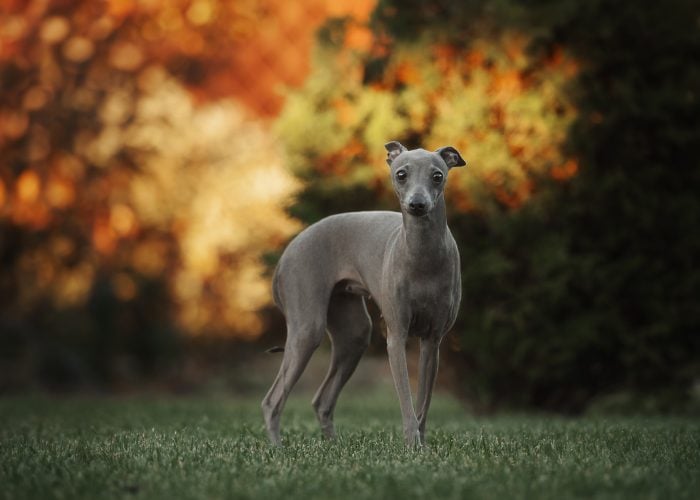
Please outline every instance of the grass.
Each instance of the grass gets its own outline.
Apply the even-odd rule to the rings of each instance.
[[[0,498],[251,498],[272,499],[393,498],[543,498],[698,498],[700,490],[700,421],[676,418],[593,418],[569,419],[535,416],[470,417],[447,396],[437,397],[429,421],[429,446],[421,452],[404,448],[400,437],[398,404],[391,393],[342,397],[337,410],[338,441],[323,442],[306,399],[291,399],[282,421],[286,446],[275,450],[265,440],[257,400],[215,399],[80,398],[14,397],[0,400]]]

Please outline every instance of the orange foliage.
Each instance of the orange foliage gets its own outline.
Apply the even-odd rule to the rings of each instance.
[[[472,69],[482,67],[484,63],[485,57],[483,52],[477,49],[473,49],[468,52],[464,58],[468,68]]]
[[[457,49],[453,45],[444,43],[438,43],[433,46],[432,50],[435,66],[441,73],[446,74],[453,70],[456,64],[458,53]]]
[[[506,102],[519,94],[523,86],[521,73],[517,70],[510,70],[501,72],[494,71],[491,78],[491,83],[490,92],[496,102]]]
[[[16,184],[16,199],[19,204],[31,204],[36,202],[39,198],[41,186],[41,182],[37,173],[33,170],[26,170],[18,177]]]
[[[550,176],[554,179],[559,181],[563,181],[567,180],[576,175],[579,169],[578,162],[572,159],[569,159],[564,164],[553,167],[550,171]]]
[[[350,23],[347,27],[345,32],[344,47],[364,52],[368,52],[373,46],[374,38],[372,31],[366,26],[355,23]]]
[[[334,100],[331,104],[336,113],[338,122],[343,126],[347,126],[355,122],[356,118],[356,110],[352,104],[347,99],[339,98]]]
[[[71,181],[54,175],[48,181],[46,189],[46,196],[47,200],[52,207],[58,209],[63,209],[67,208],[74,203],[76,197],[75,186]]]
[[[401,61],[397,66],[395,71],[396,73],[396,78],[398,82],[409,85],[420,84],[421,80],[420,71],[416,64],[409,61]]]
[[[14,78],[4,81],[0,102],[0,217],[23,231],[41,231],[40,238],[52,236],[60,244],[43,246],[28,258],[26,248],[18,248],[22,264],[0,277],[18,285],[23,308],[28,310],[43,297],[62,307],[85,305],[97,275],[105,274],[118,301],[142,300],[139,276],[164,282],[179,326],[190,333],[217,331],[252,338],[262,331],[258,310],[269,303],[269,283],[258,255],[282,244],[298,227],[282,210],[295,185],[282,167],[281,153],[265,121],[281,110],[285,89],[302,84],[308,75],[316,29],[331,16],[347,19],[346,44],[359,52],[381,50],[382,44],[366,27],[376,0],[349,1],[311,0],[288,2],[277,0],[111,0],[39,1],[5,0],[0,7],[0,70]],[[351,122],[358,119],[352,107],[336,102],[339,119]],[[340,155],[363,156],[365,147],[358,142],[342,149]],[[40,279],[27,278],[37,261],[43,269]],[[73,256],[64,263],[55,251]],[[329,169],[343,168],[330,158]]]
[[[300,162],[292,168],[305,172],[313,168],[322,184],[327,176],[345,174],[348,183],[359,182],[380,186],[385,179],[381,146],[387,137],[419,139],[430,149],[450,143],[461,150],[464,156],[470,158],[472,176],[459,177],[451,183],[453,194],[447,196],[458,211],[482,210],[494,205],[516,210],[531,198],[536,188],[535,180],[547,174],[562,181],[576,174],[575,161],[567,158],[561,147],[575,110],[565,89],[570,72],[578,63],[558,47],[537,47],[532,37],[519,32],[487,30],[473,38],[468,46],[446,42],[443,36],[417,41],[386,40],[387,35],[377,32],[370,53],[356,54],[348,43],[332,45],[320,54],[315,70],[324,76],[295,93],[296,104],[280,117],[280,128],[287,147]],[[392,48],[384,53],[381,65],[371,66],[377,47]],[[305,134],[298,134],[299,122],[305,122]],[[358,73],[363,77],[352,79],[345,76]],[[330,101],[331,113],[324,113]],[[325,119],[316,119],[317,112]]]

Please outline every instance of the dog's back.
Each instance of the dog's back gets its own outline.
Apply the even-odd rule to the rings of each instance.
[[[366,290],[368,294],[375,295],[379,292],[382,264],[388,242],[400,229],[402,222],[401,213],[386,211],[366,211],[345,213],[329,216],[308,227],[293,239],[284,251],[276,268],[273,280],[273,293],[276,304],[284,312],[295,303],[308,308],[308,301],[320,301],[325,308],[335,285],[344,280]]]

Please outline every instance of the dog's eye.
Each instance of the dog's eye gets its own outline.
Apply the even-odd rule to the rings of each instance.
[[[434,172],[432,176],[432,178],[433,182],[437,183],[441,183],[443,179],[444,175],[440,172]]]
[[[406,170],[400,170],[396,172],[395,176],[398,181],[405,181],[407,178],[407,174]]]

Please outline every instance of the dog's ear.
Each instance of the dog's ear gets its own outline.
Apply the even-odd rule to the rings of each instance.
[[[460,166],[465,166],[466,162],[461,156],[459,152],[453,147],[449,146],[437,149],[435,152],[439,154],[449,168]]]
[[[388,152],[386,161],[389,166],[391,166],[394,159],[403,152],[407,151],[407,148],[397,141],[392,141],[385,144],[385,148]]]

